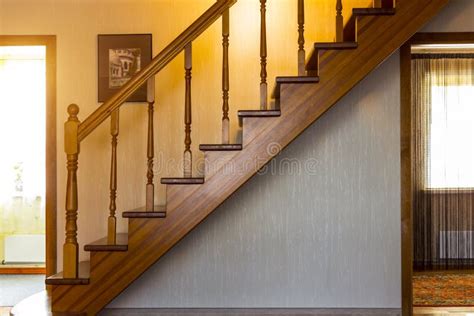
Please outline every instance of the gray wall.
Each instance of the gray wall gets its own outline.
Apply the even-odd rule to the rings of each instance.
[[[400,307],[400,266],[399,111],[399,81],[398,72],[399,64],[398,55],[393,57],[355,89],[341,102],[286,149],[276,162],[277,167],[286,159],[297,159],[304,170],[316,159],[316,172],[270,173],[255,177],[198,228],[113,303],[112,307]]]
[[[287,172],[263,175],[254,178],[199,227],[110,305],[116,308],[153,307],[332,307],[399,308],[401,304],[400,283],[400,217],[399,102],[399,57],[397,53],[375,71],[284,151],[276,161],[277,166],[285,159],[298,159],[303,170],[300,174]],[[474,0],[453,0],[447,9],[424,29],[428,31],[474,31]],[[313,159],[317,160],[315,172],[303,172]]]

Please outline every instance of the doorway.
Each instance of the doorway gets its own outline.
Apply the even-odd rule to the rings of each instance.
[[[56,273],[56,40],[55,36],[0,36],[0,122],[0,145],[2,149],[0,160],[0,228],[0,275],[14,275],[37,274],[50,275]]]
[[[401,201],[402,241],[402,315],[474,315],[474,281],[474,171],[472,163],[474,155],[474,107],[472,103],[474,92],[474,33],[418,33],[401,48]]]

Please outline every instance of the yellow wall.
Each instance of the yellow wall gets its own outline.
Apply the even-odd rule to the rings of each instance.
[[[66,106],[73,102],[81,107],[80,118],[85,119],[97,106],[97,34],[142,33],[153,33],[153,45],[155,55],[215,1],[208,0],[1,0],[0,5],[0,35],[51,34],[57,35],[58,55],[58,88],[57,92],[58,146],[58,245],[62,245],[64,230],[65,160],[63,152],[63,123],[66,118]],[[231,39],[230,58],[231,74],[230,111],[232,135],[237,131],[236,110],[258,108],[259,78],[259,0],[239,0],[231,11]],[[194,43],[193,88],[193,151],[196,158],[200,156],[198,149],[199,143],[218,143],[220,139],[221,97],[221,47],[220,26],[218,22]],[[108,133],[108,124],[104,124],[82,143],[79,165],[79,192],[80,200],[79,223],[79,240],[81,245],[105,235],[108,209],[110,154],[110,137]],[[183,149],[184,130],[183,123],[184,76],[183,56],[174,61],[157,77],[156,148],[157,155],[156,170],[162,171],[156,176],[155,183],[163,176],[180,176],[179,165]],[[118,207],[120,211],[142,206],[145,198],[146,164],[146,106],[137,104],[126,104],[121,111],[121,131],[119,139],[118,198]],[[271,87],[276,75],[291,75],[296,73],[297,34],[296,29],[296,0],[268,0],[268,59],[269,81]],[[308,52],[314,41],[332,41],[334,37],[335,0],[307,0],[306,48]],[[351,7],[368,7],[372,0],[344,0],[344,16],[348,18]],[[164,202],[165,193],[162,186],[157,187],[158,201]],[[126,231],[126,222],[119,218],[119,231]]]

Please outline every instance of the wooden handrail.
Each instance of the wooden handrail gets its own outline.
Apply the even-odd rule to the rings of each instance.
[[[179,54],[183,51],[186,46],[197,38],[206,30],[218,19],[223,15],[223,13],[235,4],[238,0],[219,0],[212,6],[172,42],[157,55],[150,63],[134,76],[115,94],[106,102],[103,104],[90,115],[79,125],[78,134],[78,141],[81,142],[83,140],[103,122],[110,116],[112,112],[118,108],[138,89],[150,78],[159,72]]]

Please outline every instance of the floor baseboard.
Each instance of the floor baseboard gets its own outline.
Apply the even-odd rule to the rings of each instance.
[[[401,309],[270,309],[260,308],[258,309],[106,309],[100,313],[100,316],[291,316],[365,316],[401,316]]]

